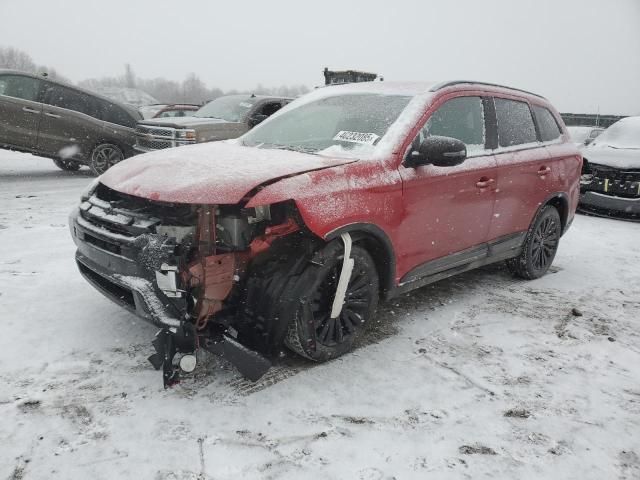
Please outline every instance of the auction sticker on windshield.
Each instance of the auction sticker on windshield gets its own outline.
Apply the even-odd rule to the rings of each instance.
[[[335,140],[363,144],[373,145],[379,136],[373,133],[366,133],[346,131],[341,131],[332,139]]]

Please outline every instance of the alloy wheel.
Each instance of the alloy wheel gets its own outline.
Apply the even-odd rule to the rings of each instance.
[[[531,259],[533,266],[536,270],[542,270],[546,269],[553,259],[559,243],[559,237],[557,225],[553,217],[546,217],[540,224],[534,233],[532,240],[531,255]]]

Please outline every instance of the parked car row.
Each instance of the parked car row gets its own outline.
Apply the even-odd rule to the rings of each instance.
[[[245,132],[291,101],[289,98],[240,95],[221,97],[201,107],[183,104],[146,106],[139,108],[118,102],[106,96],[40,76],[11,70],[0,70],[0,147],[29,152],[52,159],[59,168],[70,171],[78,170],[82,165],[88,165],[95,175],[100,175],[117,163],[137,153],[189,144],[234,138]],[[146,117],[153,117],[140,123]]]

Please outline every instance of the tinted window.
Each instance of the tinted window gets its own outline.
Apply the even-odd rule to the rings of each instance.
[[[444,136],[455,138],[465,143],[469,154],[485,150],[485,135],[484,112],[481,97],[460,97],[448,101],[432,114],[422,130],[422,135],[426,137],[431,135]]]
[[[552,113],[546,108],[538,106],[534,106],[533,108],[539,128],[542,141],[549,141],[554,140],[560,137],[561,133],[560,129]]]
[[[131,128],[135,128],[137,121],[127,112],[122,108],[112,103],[108,102],[101,102],[103,105],[103,110],[102,115],[104,120],[111,123],[120,125]]]
[[[98,104],[90,95],[59,85],[51,85],[47,90],[45,101],[47,104],[79,112],[94,117],[98,118]]]
[[[537,140],[536,132],[531,112],[527,103],[524,102],[495,98],[495,107],[498,126],[499,146],[506,147],[536,142]]]
[[[34,78],[17,75],[5,75],[0,77],[0,94],[21,99],[33,101],[38,101],[38,99],[41,82],[40,80]]]

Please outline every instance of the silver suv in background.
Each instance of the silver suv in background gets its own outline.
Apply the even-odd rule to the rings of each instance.
[[[293,99],[292,98],[252,95],[229,95],[218,98],[208,103],[189,116],[176,118],[158,118],[150,119],[139,122],[136,131],[136,140],[135,149],[139,152],[145,152],[191,144],[229,139],[238,137],[279,110]]]
[[[135,140],[134,130],[138,120],[142,119],[141,114],[133,107],[122,104],[88,91],[40,76],[12,70],[0,70],[0,147],[29,152],[51,158],[59,168],[69,171],[76,171],[83,165],[88,165],[96,176],[102,173],[112,165],[134,154],[133,147]]]

